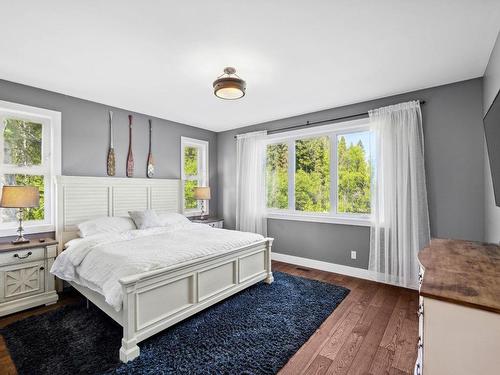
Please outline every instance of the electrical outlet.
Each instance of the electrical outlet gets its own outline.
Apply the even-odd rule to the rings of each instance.
[[[357,252],[355,251],[351,251],[351,259],[355,259],[353,260],[357,259]]]

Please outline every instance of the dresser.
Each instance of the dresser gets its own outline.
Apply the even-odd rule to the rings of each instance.
[[[58,300],[58,296],[55,290],[55,278],[49,272],[57,252],[57,241],[50,239],[46,239],[44,243],[37,240],[33,240],[29,243],[20,245],[4,244],[0,244],[0,317],[9,314],[25,309],[45,304],[46,305],[54,303]]]
[[[496,245],[456,240],[433,239],[430,245],[419,253],[420,271],[420,302],[418,311],[419,325],[418,355],[414,374],[423,375],[466,375],[476,374],[481,375],[500,374],[500,247]]]
[[[208,225],[215,228],[223,228],[223,224],[224,220],[220,218],[214,217],[209,217],[203,220],[202,220],[198,218],[191,218],[190,220],[195,223],[199,223]]]

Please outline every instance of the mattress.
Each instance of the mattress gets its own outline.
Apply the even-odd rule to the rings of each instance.
[[[116,233],[100,234],[72,240],[66,244],[66,249],[56,259],[51,269],[51,273],[63,280],[70,281],[91,289],[103,295],[107,303],[117,311],[121,310],[123,299],[122,287],[119,282],[121,278],[157,269],[176,265],[199,258],[214,256],[260,241],[264,239],[260,234],[213,228],[205,224],[183,223],[164,227],[160,227]]]

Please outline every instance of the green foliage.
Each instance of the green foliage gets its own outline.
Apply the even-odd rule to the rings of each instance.
[[[328,212],[330,207],[330,141],[327,136],[300,140],[297,140],[295,146],[296,159],[295,180],[295,210],[311,212]],[[370,213],[370,188],[371,170],[366,151],[361,139],[355,144],[347,144],[345,136],[340,136],[338,140],[337,153],[337,171],[338,175],[337,188],[337,213]],[[267,147],[266,183],[268,208],[288,209],[288,144],[274,144]]]
[[[198,173],[198,149],[195,147],[185,147],[184,150],[184,174],[187,176],[196,176]]]
[[[271,208],[285,209],[288,208],[288,146],[284,144],[267,145],[266,183],[267,195],[267,206]]]
[[[184,207],[187,209],[196,209],[198,206],[198,202],[194,197],[194,188],[198,186],[198,181],[194,180],[186,180],[184,183]]]
[[[42,160],[42,124],[16,119],[5,119],[4,140],[4,163],[22,166],[40,165]],[[24,209],[23,220],[44,220],[44,177],[40,175],[8,174],[4,176],[4,183],[11,185],[34,186],[38,187],[40,191],[40,205],[36,208]],[[8,217],[15,221],[15,213],[12,211]]]
[[[42,140],[42,124],[29,122],[28,121],[13,119],[5,119],[4,142],[4,164],[12,164],[21,166],[40,165],[42,156],[41,150]]]
[[[370,213],[370,195],[371,167],[366,157],[365,149],[361,140],[355,145],[354,144],[346,145],[345,137],[341,136],[338,141],[338,193],[337,212],[342,213]]]
[[[295,209],[300,211],[317,212],[328,212],[330,209],[330,142],[328,137],[319,137],[296,141],[295,147],[296,159],[295,186]]]
[[[197,176],[199,172],[198,169],[198,161],[199,149],[196,147],[184,147],[184,172],[185,176]],[[198,186],[198,180],[184,180],[184,205],[185,209],[196,209],[198,206],[198,201],[194,197],[194,188]]]

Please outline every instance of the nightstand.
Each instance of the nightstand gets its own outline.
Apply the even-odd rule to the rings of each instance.
[[[51,239],[47,239],[43,242],[39,242],[37,238],[28,243],[17,245],[9,244],[11,243],[0,244],[0,316],[2,316],[40,305],[48,305],[54,303],[58,300],[58,296],[55,290],[55,277],[49,272],[57,252],[57,241]]]
[[[203,220],[199,219],[199,217],[193,217],[195,218],[190,218],[191,221],[195,223],[199,223],[208,225],[215,228],[223,228],[223,224],[224,220],[220,218],[214,217],[208,217],[207,219]]]

